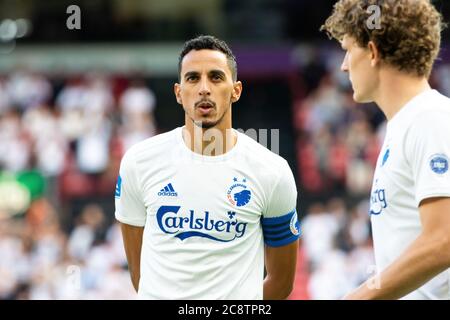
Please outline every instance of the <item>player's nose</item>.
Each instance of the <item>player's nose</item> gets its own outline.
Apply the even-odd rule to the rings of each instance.
[[[347,72],[349,71],[348,66],[348,58],[347,53],[344,58],[340,68],[342,70],[340,71]]]
[[[208,79],[205,79],[205,78],[201,80],[199,90],[199,95],[201,96],[210,95],[211,91],[210,89],[210,85]]]

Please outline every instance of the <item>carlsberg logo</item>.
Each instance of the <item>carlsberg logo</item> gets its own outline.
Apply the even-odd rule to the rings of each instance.
[[[247,223],[239,222],[236,217],[236,213],[231,211],[228,212],[228,220],[220,220],[214,217],[214,215],[208,211],[205,211],[201,214],[196,214],[194,210],[189,210],[189,214],[182,216],[178,214],[181,206],[161,206],[158,210],[156,215],[159,228],[165,233],[174,235],[181,240],[184,240],[191,237],[200,237],[207,238],[214,241],[225,242],[232,241],[237,238],[241,238],[245,234]]]

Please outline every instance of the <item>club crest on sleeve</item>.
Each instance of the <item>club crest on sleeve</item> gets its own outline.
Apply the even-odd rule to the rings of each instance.
[[[437,174],[441,174],[440,175],[444,174],[448,171],[449,167],[449,158],[444,154],[436,154],[431,157],[431,158],[430,162],[429,162],[431,170]]]
[[[230,203],[234,206],[241,207],[246,205],[250,202],[252,194],[247,185],[246,186],[247,180],[245,178],[240,181],[235,177],[234,176],[232,186],[228,189],[227,193],[227,197]]]
[[[296,236],[300,234],[300,225],[298,219],[297,212],[294,212],[290,221],[290,229],[292,233],[292,234]]]
[[[117,181],[115,189],[115,198],[120,198],[121,194],[121,189],[122,179],[120,175],[119,174]]]

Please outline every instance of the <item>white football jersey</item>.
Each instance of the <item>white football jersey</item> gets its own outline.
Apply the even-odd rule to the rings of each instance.
[[[296,210],[297,189],[290,167],[284,159],[273,153],[242,133],[238,133],[237,144],[228,152],[219,156],[203,156],[193,152],[186,146],[182,137],[182,127],[153,137],[135,145],[127,151],[122,160],[116,191],[116,217],[120,222],[135,226],[145,226],[141,254],[141,272],[138,295],[144,299],[263,299],[264,244],[271,246],[282,246],[297,240],[299,236],[299,226]]]
[[[380,153],[375,172],[371,196],[371,205],[370,210],[373,234],[376,263],[379,271],[384,269],[403,253],[406,249],[421,233],[422,228],[418,206],[422,200],[432,197],[450,197],[450,175],[449,168],[450,146],[450,99],[433,90],[427,90],[414,98],[408,103],[388,122],[385,140]],[[407,295],[403,299],[450,299],[450,268],[431,280],[415,291]]]

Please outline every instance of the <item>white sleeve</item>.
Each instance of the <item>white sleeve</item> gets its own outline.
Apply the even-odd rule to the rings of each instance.
[[[262,226],[265,244],[269,246],[276,247],[286,245],[298,239],[300,235],[300,228],[296,209],[297,195],[297,190],[294,177],[290,168],[287,162],[285,160],[279,170],[280,175],[274,187],[265,211],[262,218]]]
[[[127,152],[121,161],[120,170],[115,191],[115,216],[118,221],[127,224],[141,227],[145,225],[146,219],[146,209],[143,200],[140,184],[136,170],[136,165],[132,153]]]
[[[450,146],[450,117],[448,114],[434,113],[419,118],[413,123],[408,134],[408,138],[405,152],[411,166],[415,185],[415,196],[416,204],[418,207],[422,200],[433,197],[450,197],[450,175],[449,168]]]

